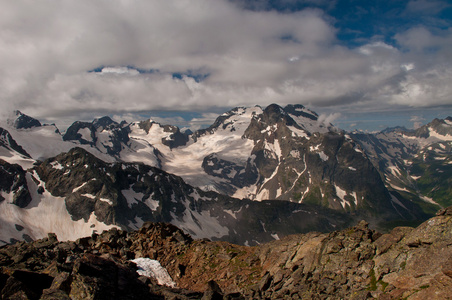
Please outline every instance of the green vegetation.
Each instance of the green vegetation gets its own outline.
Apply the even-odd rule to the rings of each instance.
[[[381,286],[381,290],[384,292],[387,287],[389,284],[390,283],[384,282],[384,281],[380,279],[378,282],[378,284],[382,285]]]
[[[428,284],[424,285],[423,285],[418,288],[422,289],[420,290],[428,288],[431,286]]]
[[[320,204],[322,198],[320,190],[321,189],[317,186],[313,187],[312,185],[311,188],[304,200],[303,202],[307,204],[310,204],[319,205],[319,202]]]
[[[410,170],[412,175],[421,176],[416,181],[417,186],[422,194],[433,199],[436,202],[445,207],[452,205],[452,164],[447,163],[448,159],[442,160],[435,159],[436,157],[434,152],[428,152],[424,154],[425,156],[425,160],[418,158],[414,159]]]
[[[377,282],[374,269],[372,269],[369,273],[370,279],[370,283],[368,289],[368,290],[373,291],[377,290]]]

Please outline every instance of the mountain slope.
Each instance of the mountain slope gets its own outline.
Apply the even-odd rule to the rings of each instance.
[[[26,171],[17,165],[4,164],[9,168],[3,175],[5,185],[0,194],[4,200],[0,204],[0,211],[9,217],[3,218],[1,240],[7,242],[24,239],[36,239],[44,236],[50,231],[55,232],[62,240],[84,236],[113,227],[120,227],[127,230],[138,229],[145,221],[162,222],[170,222],[179,226],[197,238],[221,239],[244,244],[254,244],[275,239],[288,234],[313,230],[328,231],[345,226],[352,220],[349,216],[325,209],[321,210],[311,206],[291,203],[243,201],[211,192],[206,192],[188,185],[179,177],[167,173],[157,168],[137,163],[106,163],[81,148],[74,148],[68,152],[35,164],[34,168]],[[22,178],[14,182],[12,178]]]
[[[452,173],[452,117],[442,120],[436,119],[416,130],[397,129],[389,130],[374,134],[354,133],[350,135],[366,150],[374,164],[382,175],[387,187],[392,191],[423,206],[425,211],[434,211],[439,206],[446,207],[452,204],[451,200],[452,192],[450,188]]]

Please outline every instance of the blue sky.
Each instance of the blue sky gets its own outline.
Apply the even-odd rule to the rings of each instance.
[[[443,118],[452,114],[452,5],[447,1],[408,0],[378,1],[335,0],[176,0],[172,1],[146,0],[52,1],[0,0],[0,97],[3,113],[18,109],[45,122],[52,122],[63,128],[78,120],[87,120],[106,115],[130,121],[151,117],[161,122],[195,129],[211,124],[217,115],[236,106],[303,104],[344,129],[379,130],[387,126],[401,125],[410,128],[427,122],[436,117]]]

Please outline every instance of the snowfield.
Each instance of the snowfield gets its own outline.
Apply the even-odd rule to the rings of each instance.
[[[0,192],[5,199],[4,201],[0,202],[0,229],[0,243],[3,244],[9,243],[11,238],[18,240],[23,240],[25,235],[34,240],[43,238],[47,236],[49,232],[55,233],[59,241],[75,240],[81,237],[90,236],[94,232],[101,232],[119,226],[111,225],[107,225],[98,221],[93,211],[87,223],[83,219],[76,221],[72,220],[71,216],[67,211],[64,198],[52,196],[47,190],[42,195],[37,192],[38,186],[32,178],[31,174],[27,172],[27,182],[32,198],[32,200],[26,208],[21,208],[13,204],[13,193]],[[35,172],[32,176],[39,178]]]

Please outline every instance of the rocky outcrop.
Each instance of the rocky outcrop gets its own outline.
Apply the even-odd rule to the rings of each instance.
[[[11,198],[9,199],[10,203],[14,204],[22,208],[26,207],[32,200],[32,198],[28,189],[28,186],[26,178],[26,171],[24,171],[20,165],[14,164],[10,164],[4,160],[0,159],[0,191],[5,193],[11,195]],[[0,194],[0,202],[5,200],[5,197]]]
[[[115,229],[71,242],[59,242],[53,233],[44,239],[29,243],[22,242],[0,248],[0,287],[2,299],[173,299],[424,299],[449,299],[452,294],[452,220],[451,209],[446,209],[417,228],[399,227],[384,235],[369,229],[365,220],[348,229],[325,234],[312,232],[307,234],[288,236],[281,240],[253,247],[240,246],[224,242],[213,242],[206,240],[195,240],[173,225],[161,223],[146,223],[140,230],[128,233]],[[135,272],[137,267],[130,260],[139,257],[146,257],[158,260],[176,283],[176,288],[158,285],[155,279],[140,276]]]

